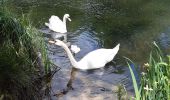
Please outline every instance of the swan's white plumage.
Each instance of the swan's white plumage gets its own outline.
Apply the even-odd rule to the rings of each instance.
[[[105,49],[103,48],[95,50],[91,52],[90,52],[85,56],[78,62],[78,66],[83,66],[80,68],[85,69],[94,69],[104,67],[106,63],[110,62],[114,57],[117,53],[119,49],[119,44],[115,47],[117,48],[109,49]]]
[[[65,14],[63,17],[63,21],[57,16],[53,15],[50,17],[49,22],[50,23],[45,23],[45,25],[49,27],[49,29],[54,31],[57,32],[62,33],[66,33],[67,32],[66,23],[67,18],[70,22],[72,20],[68,17],[70,17],[69,14]]]
[[[120,44],[119,44],[115,47],[112,49],[107,49],[103,48],[95,50],[91,52],[90,52],[86,55],[79,61],[77,62],[74,58],[70,51],[66,45],[66,44],[59,40],[56,40],[56,42],[52,41],[49,42],[51,43],[55,43],[55,44],[64,48],[69,58],[71,63],[73,66],[73,67],[84,70],[93,69],[101,68],[105,66],[105,64],[109,62],[114,58],[117,53],[118,53]]]

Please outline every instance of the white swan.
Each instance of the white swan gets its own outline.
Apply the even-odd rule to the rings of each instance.
[[[69,14],[65,14],[63,17],[63,21],[58,18],[60,17],[53,15],[51,16],[49,20],[49,23],[45,23],[45,25],[49,27],[49,29],[54,31],[57,32],[62,33],[66,33],[67,32],[66,23],[67,18],[70,22],[71,20],[69,17],[71,16]]]
[[[104,67],[106,63],[110,62],[115,56],[119,50],[119,48],[120,44],[118,44],[115,48],[111,49],[105,49],[103,48],[95,50],[91,52],[90,52],[79,61],[77,62],[74,58],[72,54],[69,49],[65,43],[59,40],[55,40],[57,41],[49,41],[49,43],[54,43],[56,45],[63,47],[67,54],[69,58],[71,63],[75,68],[84,70],[95,69]]]

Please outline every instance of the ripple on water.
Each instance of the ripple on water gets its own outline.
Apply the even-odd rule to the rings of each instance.
[[[115,68],[112,68],[115,66],[111,65],[105,67],[108,67],[104,69],[98,69],[90,71],[73,70],[71,66],[68,58],[66,54],[62,48],[57,46],[58,47],[53,48],[53,55],[50,55],[50,57],[54,63],[61,67],[61,70],[54,75],[52,82],[52,93],[52,98],[55,99],[57,98],[53,95],[67,88],[68,82],[73,88],[73,90],[67,91],[67,93],[61,96],[59,100],[80,100],[85,99],[83,100],[89,99],[93,99],[104,100],[113,99],[117,98],[115,93],[116,89],[115,87],[119,84],[124,84],[127,88],[128,86],[128,90],[132,90],[130,79],[130,75],[127,67],[122,67],[123,73],[119,74],[113,73]],[[97,38],[93,32],[85,30],[77,30],[76,32],[68,34],[68,41],[72,43],[70,44],[78,45],[81,49],[81,51],[75,55],[76,60],[80,60],[83,56],[89,52],[102,47],[101,41]],[[110,70],[112,69],[113,71]]]

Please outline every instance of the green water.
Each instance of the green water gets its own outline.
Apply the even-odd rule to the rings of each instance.
[[[68,23],[67,27],[69,32],[74,32],[80,28],[84,27],[91,30],[91,31],[95,31],[96,35],[103,43],[103,47],[109,48],[114,46],[116,43],[120,42],[122,47],[121,51],[121,55],[129,57],[134,60],[140,62],[144,62],[148,55],[147,55],[149,51],[148,47],[150,47],[152,41],[159,37],[160,33],[161,33],[168,29],[170,22],[170,5],[169,7],[170,1],[168,0],[163,1],[159,0],[120,0],[122,1],[116,0],[13,0],[5,2],[10,10],[20,17],[23,14],[29,14],[31,20],[36,27],[40,28],[44,26],[44,22],[47,22],[51,15],[56,15],[61,18],[65,13],[69,13],[73,22]]]

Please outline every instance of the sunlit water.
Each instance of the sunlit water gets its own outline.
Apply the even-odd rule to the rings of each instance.
[[[54,75],[52,85],[52,98],[54,99],[56,98],[55,94],[60,94],[68,88],[66,84],[71,84],[73,90],[66,91],[66,94],[61,96],[62,95],[56,96],[58,97],[62,100],[66,100],[70,99],[75,100],[79,100],[83,98],[86,99],[98,99],[102,100],[105,99],[109,100],[117,98],[117,93],[118,87],[116,87],[120,84],[122,84],[127,88],[128,94],[133,94],[133,92],[132,83],[130,79],[130,74],[127,67],[117,64],[110,64],[106,65],[104,69],[100,69],[84,71],[72,69],[72,67],[68,58],[63,48],[52,45],[53,46],[49,46],[51,52],[50,53],[50,57],[55,64],[62,68],[61,69],[61,70]],[[102,41],[98,38],[95,37],[96,33],[91,31],[90,30],[81,28],[75,32],[71,33],[68,34],[68,42],[71,42],[71,44],[78,45],[81,49],[80,53],[75,54],[75,59],[78,61],[85,55],[89,52],[99,48],[103,48],[103,44]],[[119,60],[121,58],[117,57],[115,59]]]
[[[91,71],[84,71],[72,69],[72,67],[66,54],[62,48],[57,46],[49,46],[49,58],[57,65],[61,68],[54,76],[51,83],[51,98],[54,100],[57,98],[61,100],[104,100],[112,100],[119,99],[116,92],[118,84],[123,84],[126,88],[130,97],[134,93],[132,83],[130,77],[131,77],[125,61],[124,56],[130,58],[140,66],[147,62],[148,57],[151,50],[153,40],[156,41],[164,52],[165,55],[168,55],[170,50],[170,33],[169,29],[170,25],[170,15],[169,6],[170,2],[166,0],[163,2],[160,0],[151,1],[139,0],[137,3],[133,0],[127,1],[97,0],[42,0],[23,0],[16,2],[17,0],[12,1],[14,2],[6,4],[12,11],[20,16],[22,11],[25,14],[29,14],[31,20],[36,27],[41,30],[48,30],[43,23],[47,22],[51,15],[58,15],[61,19],[65,13],[69,13],[71,17],[72,21],[67,23],[68,35],[68,42],[78,45],[81,49],[80,53],[75,54],[75,59],[78,61],[86,54],[89,52],[99,48],[112,48],[120,42],[120,50],[118,54],[115,58],[113,63],[107,64],[104,69],[99,69]],[[68,83],[73,88],[66,92],[62,95],[57,95],[64,91],[65,91]]]

